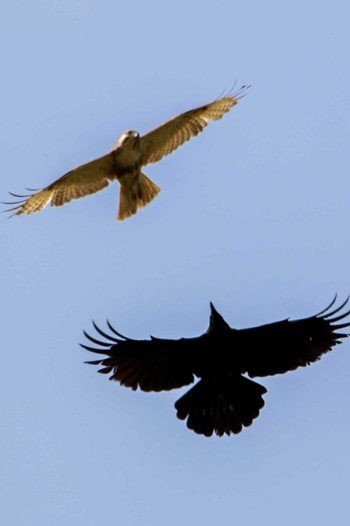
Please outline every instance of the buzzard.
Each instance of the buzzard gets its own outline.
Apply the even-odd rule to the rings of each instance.
[[[111,374],[110,379],[134,390],[138,388],[145,392],[169,390],[189,385],[199,378],[198,382],[175,403],[178,419],[187,420],[187,428],[208,437],[215,433],[220,436],[240,433],[243,427],[250,426],[264,405],[263,395],[268,391],[264,387],[248,378],[261,377],[285,373],[310,364],[318,360],[349,335],[339,331],[350,326],[350,321],[346,320],[350,311],[342,311],[350,298],[334,309],[336,296],[329,306],[314,316],[297,320],[286,319],[273,323],[241,330],[231,328],[211,303],[209,329],[202,336],[175,340],[152,337],[148,340],[135,340],[118,333],[107,320],[111,335],[104,332],[93,322],[95,329],[104,340],[99,340],[84,332],[85,336],[98,348],[80,344],[87,350],[108,357],[85,363],[102,366],[100,373]]]
[[[18,205],[6,211],[14,211],[14,215],[29,214],[42,211],[50,201],[52,206],[61,206],[71,201],[97,192],[108,186],[109,182],[117,180],[120,184],[120,198],[118,220],[123,220],[135,214],[140,209],[144,207],[158,195],[161,189],[142,172],[143,167],[151,163],[156,163],[166,156],[203,131],[209,122],[221,119],[225,113],[232,109],[244,95],[248,86],[242,86],[239,90],[218,99],[211,103],[186,112],[175,117],[142,137],[137,131],[125,131],[109,153],[74,169],[64,175],[40,191],[29,195],[9,194],[22,200],[3,203]]]

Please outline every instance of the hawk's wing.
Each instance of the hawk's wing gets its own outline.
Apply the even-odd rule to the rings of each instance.
[[[13,215],[29,214],[42,211],[50,201],[52,206],[61,206],[71,201],[97,192],[105,188],[109,183],[108,178],[113,172],[112,162],[113,164],[112,155],[108,154],[83,165],[72,170],[45,188],[38,192],[27,196],[22,196],[11,193],[14,197],[24,198],[20,201],[4,204],[13,204],[18,205],[6,211],[15,211]]]
[[[238,100],[244,96],[244,92],[248,87],[242,86],[237,92],[230,96],[225,96],[209,104],[186,112],[170,120],[156,129],[141,137],[140,144],[142,155],[142,165],[157,162],[165,156],[171,153],[186,142],[200,133],[207,126],[208,122],[218,120],[222,118],[224,114],[237,104]]]
[[[96,331],[108,341],[100,341],[90,336],[84,331],[86,337],[101,348],[90,347],[82,344],[80,345],[89,351],[109,356],[100,360],[86,362],[95,365],[103,365],[99,372],[105,374],[112,373],[109,379],[119,381],[123,385],[134,390],[138,388],[146,392],[168,390],[181,387],[190,384],[194,381],[193,368],[198,359],[198,354],[202,346],[201,337],[189,339],[172,340],[153,338],[149,340],[136,340],[127,338],[119,333],[107,322],[113,335],[106,334],[94,324]]]
[[[349,298],[337,308],[331,311],[336,299],[335,297],[333,302],[325,309],[318,314],[308,318],[292,321],[286,320],[254,328],[238,331],[242,350],[241,356],[242,372],[247,372],[251,377],[272,375],[279,374],[294,370],[301,366],[305,366],[320,359],[322,355],[332,350],[332,348],[349,335],[337,331],[350,326],[350,322],[337,323],[349,316],[350,311],[335,316],[347,303]]]

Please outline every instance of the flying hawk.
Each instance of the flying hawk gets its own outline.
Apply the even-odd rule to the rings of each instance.
[[[200,380],[175,403],[178,419],[187,420],[187,427],[195,432],[210,437],[214,432],[219,436],[239,433],[243,427],[251,425],[264,405],[263,395],[268,391],[263,386],[247,378],[261,377],[285,373],[315,362],[349,335],[338,331],[350,326],[350,321],[344,321],[350,311],[340,313],[350,299],[332,310],[336,297],[328,307],[312,317],[291,321],[287,319],[258,327],[240,330],[232,329],[212,305],[209,327],[206,333],[198,337],[175,340],[154,338],[147,340],[136,340],[125,337],[114,329],[107,320],[111,335],[104,332],[94,323],[95,330],[106,340],[101,342],[84,332],[85,336],[99,347],[81,346],[89,351],[108,357],[85,363],[102,366],[100,373],[111,374],[110,379],[134,390],[138,388],[145,392],[169,390],[186,386],[194,382],[196,377]]]
[[[97,192],[108,186],[109,182],[117,180],[120,184],[120,200],[118,216],[118,220],[123,220],[133,215],[150,202],[158,195],[161,189],[142,172],[143,167],[151,163],[155,163],[174,151],[202,131],[210,121],[215,121],[221,119],[225,113],[232,109],[244,95],[248,86],[243,86],[237,91],[222,97],[211,103],[186,112],[168,121],[164,124],[143,136],[136,131],[125,131],[112,150],[105,155],[72,170],[43,189],[33,194],[27,195],[9,194],[22,200],[3,204],[18,205],[6,211],[15,211],[13,215],[29,214],[42,211],[50,201],[52,206],[61,206],[71,201]]]

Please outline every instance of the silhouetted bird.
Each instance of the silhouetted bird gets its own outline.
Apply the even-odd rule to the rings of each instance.
[[[251,425],[264,404],[262,396],[267,392],[264,387],[246,377],[260,377],[285,373],[315,362],[348,335],[337,331],[350,326],[350,322],[337,323],[349,316],[350,311],[340,313],[350,298],[332,311],[336,296],[331,304],[318,314],[308,318],[293,321],[285,320],[257,327],[240,330],[232,329],[212,305],[209,327],[206,333],[198,337],[175,340],[154,338],[147,340],[136,340],[128,338],[118,332],[107,322],[112,334],[107,334],[94,324],[95,330],[108,341],[100,341],[83,332],[89,340],[102,348],[94,348],[81,344],[86,350],[109,357],[85,363],[103,366],[99,373],[111,374],[110,379],[134,390],[138,388],[145,392],[169,390],[191,384],[196,377],[200,379],[198,383],[181,397],[175,404],[178,418],[186,420],[188,428],[206,436],[239,433],[243,427]]]
[[[120,138],[112,150],[105,155],[92,161],[77,167],[64,175],[40,191],[26,196],[10,193],[13,197],[19,197],[21,201],[9,202],[3,204],[18,205],[6,211],[15,211],[13,215],[29,214],[42,211],[50,201],[52,206],[61,206],[71,201],[97,192],[107,187],[111,181],[117,181],[121,184],[118,220],[123,220],[133,215],[150,202],[159,194],[160,188],[142,173],[142,168],[148,164],[157,162],[203,131],[209,122],[221,119],[225,113],[232,109],[244,95],[247,86],[243,86],[236,92],[222,97],[211,103],[186,112],[175,117],[142,137],[137,131],[126,131]]]

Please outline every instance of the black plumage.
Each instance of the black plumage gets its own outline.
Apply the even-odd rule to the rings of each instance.
[[[84,331],[85,336],[99,347],[92,347],[81,344],[87,350],[107,357],[86,363],[103,366],[98,372],[111,375],[110,379],[134,390],[138,388],[145,392],[169,390],[189,385],[199,378],[198,382],[175,403],[178,419],[187,420],[188,428],[206,436],[239,433],[243,427],[250,426],[264,405],[263,396],[266,392],[266,388],[248,378],[282,374],[313,363],[349,335],[341,331],[350,325],[350,321],[346,320],[350,313],[343,310],[349,298],[335,309],[336,296],[329,306],[314,316],[297,320],[285,320],[252,328],[238,330],[230,327],[212,304],[209,327],[205,333],[198,337],[175,340],[152,337],[148,340],[135,340],[124,336],[118,332],[107,322],[111,334],[104,332],[94,323],[95,329],[104,340],[95,339]]]

